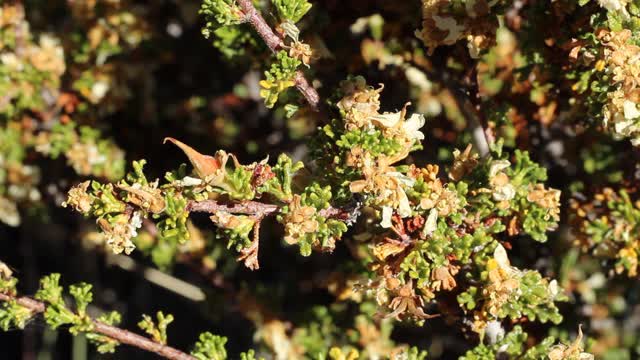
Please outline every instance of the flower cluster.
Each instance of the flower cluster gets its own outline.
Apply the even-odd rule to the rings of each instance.
[[[227,349],[227,337],[202,332],[190,355],[170,347],[170,326],[180,326],[181,319],[161,311],[133,320],[148,337],[133,337],[117,328],[120,313],[104,311],[115,304],[97,282],[95,301],[91,285],[82,283],[63,289],[58,275],[44,276],[35,297],[20,296],[12,268],[0,262],[0,328],[22,328],[41,313],[48,325],[86,336],[102,352],[113,352],[120,343],[136,346],[167,357],[207,359],[412,359],[436,358],[487,359],[627,359],[639,355],[637,278],[640,249],[640,201],[638,197],[640,126],[640,6],[631,0],[527,1],[452,0],[311,2],[307,0],[195,0],[172,2],[89,0],[60,2],[11,1],[0,4],[0,227],[1,234],[20,235],[18,250],[37,253],[64,240],[64,250],[81,242],[83,255],[118,263],[124,272],[152,265],[202,289],[193,299],[207,298],[199,322],[215,323],[219,315],[244,317],[252,326],[242,326]],[[251,339],[253,350],[238,354],[238,342]],[[143,270],[140,281],[153,281],[154,269]],[[8,263],[17,262],[12,246],[6,250]],[[188,287],[176,286],[175,293],[189,297]],[[108,286],[120,292],[129,282]],[[133,162],[126,173],[125,159],[143,159]]]
[[[574,360],[591,360],[595,358],[592,354],[583,351],[582,346],[582,332],[579,328],[579,332],[574,342],[570,345],[566,345],[562,342],[554,345],[558,340],[555,336],[550,336],[542,340],[536,346],[526,349],[521,345],[527,341],[528,336],[523,330],[521,326],[516,326],[510,332],[505,335],[504,332],[496,338],[492,340],[492,344],[487,345],[483,344],[466,353],[460,360],[476,360],[493,359],[501,357],[505,357],[531,360],[536,359],[544,359],[557,360],[561,359]]]
[[[604,30],[597,35],[604,47],[604,61],[607,67],[606,71],[611,79],[611,88],[608,93],[608,102],[603,109],[604,117],[603,121],[605,126],[613,132],[615,136],[622,138],[629,138],[634,145],[640,145],[640,113],[638,109],[640,89],[638,85],[640,69],[637,60],[640,56],[640,47],[632,43],[632,34],[630,30],[626,29],[619,32],[611,32]]]
[[[489,1],[483,0],[460,1],[422,0],[422,29],[416,32],[417,37],[421,38],[431,54],[437,46],[452,45],[462,39],[467,40],[470,57],[477,58],[481,50],[489,48],[495,41],[495,32],[498,26],[498,19],[499,9],[505,6],[506,1]]]
[[[637,234],[640,223],[640,207],[635,192],[629,193],[626,189],[615,190],[611,188],[605,188],[600,192],[595,194],[591,201],[579,201],[575,199],[571,202],[573,220],[575,224],[575,237],[580,247],[585,251],[589,251],[593,256],[616,260],[615,269],[617,273],[627,273],[631,278],[638,275],[638,251],[640,251],[640,239]]]
[[[157,221],[160,238],[169,243],[175,253],[180,245],[188,241],[187,218],[191,211],[206,211],[212,214],[210,218],[228,241],[228,247],[233,246],[243,254],[240,258],[251,268],[258,269],[257,256],[259,223],[266,215],[279,211],[279,220],[285,227],[285,241],[290,244],[298,244],[302,254],[308,256],[313,246],[330,252],[346,228],[345,222],[335,217],[341,212],[330,208],[331,191],[329,186],[321,187],[316,183],[305,186],[300,194],[292,194],[291,177],[302,167],[283,155],[279,157],[278,164],[272,167],[264,161],[242,166],[234,156],[223,151],[218,151],[215,156],[204,155],[176,139],[167,138],[185,152],[194,168],[194,176],[185,175],[184,169],[166,174],[166,183],[160,185],[159,180],[149,182],[143,172],[145,161],[133,162],[134,171],[117,184],[102,184],[96,181],[82,183],[71,189],[67,200],[63,205],[70,206],[87,216],[96,216],[106,243],[115,253],[125,252],[129,254],[135,247],[134,241],[143,219],[152,218]],[[258,203],[254,201],[266,195],[274,197],[275,204]],[[225,205],[225,201],[251,201],[244,206]],[[229,159],[233,160],[233,167],[228,165]],[[253,231],[253,239],[248,238]],[[163,261],[158,265],[168,265]]]
[[[44,34],[36,38],[31,34],[28,23],[25,18],[24,8],[20,5],[4,4],[0,7],[0,91],[3,95],[0,99],[0,115],[9,118],[19,114],[23,111],[30,109],[45,111],[50,104],[57,96],[61,78],[66,69],[64,53],[59,39],[51,35]]]
[[[89,175],[112,180],[120,179],[124,174],[124,152],[110,140],[102,138],[100,132],[88,126],[77,127],[74,122],[68,122],[64,124],[55,124],[50,131],[39,132],[33,141],[37,152],[53,159],[63,155],[68,165],[72,167],[77,174],[85,176]]]
[[[558,190],[546,190],[538,180],[544,178],[543,174],[532,175],[540,170],[522,154],[517,154],[514,166],[505,159],[478,159],[466,152],[456,152],[456,160],[448,176],[459,181],[445,185],[438,176],[439,168],[433,164],[421,169],[411,166],[406,175],[413,180],[413,185],[407,195],[412,211],[405,220],[398,214],[380,223],[382,232],[373,232],[367,241],[374,260],[373,268],[378,279],[364,283],[364,289],[371,291],[380,306],[389,306],[392,315],[405,314],[418,320],[429,317],[420,309],[427,302],[438,298],[438,293],[463,292],[457,298],[462,309],[473,310],[468,314],[474,321],[474,330],[484,334],[487,323],[507,316],[516,319],[523,316],[533,319],[560,321],[560,316],[554,302],[564,298],[556,282],[545,279],[536,271],[524,271],[511,266],[504,248],[497,241],[504,236],[513,236],[523,232],[540,241],[544,241],[544,232],[553,228],[558,220]],[[457,276],[463,268],[466,274],[476,271],[486,283],[482,288],[468,284]],[[528,223],[536,223],[539,228],[530,229]]]

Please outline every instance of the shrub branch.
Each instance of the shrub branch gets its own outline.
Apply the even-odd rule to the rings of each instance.
[[[124,329],[105,324],[99,321],[92,320],[93,326],[92,331],[109,337],[121,343],[129,345],[150,352],[154,353],[167,359],[182,360],[195,360],[196,358],[181,351],[176,349],[153,341],[147,338]],[[14,297],[6,294],[0,293],[0,300],[5,301],[14,300],[19,305],[29,309],[35,314],[44,313],[46,309],[46,303],[32,299],[28,297]]]
[[[280,210],[280,206],[273,204],[264,203],[256,201],[244,201],[227,204],[221,203],[215,200],[203,200],[201,201],[190,201],[187,205],[186,210],[190,212],[197,212],[214,213],[222,211],[234,214],[252,215],[257,218],[261,219],[267,216],[277,214]],[[346,220],[350,219],[358,214],[360,205],[355,203],[342,208],[330,207],[320,210],[319,214],[324,217],[339,218]]]
[[[276,53],[279,49],[284,48],[284,44],[282,40],[270,27],[254,6],[251,0],[238,0],[238,3],[244,12],[246,21],[251,25],[273,53]],[[319,111],[320,105],[320,98],[316,90],[308,81],[302,72],[298,70],[294,79],[296,87],[305,98],[313,110]]]

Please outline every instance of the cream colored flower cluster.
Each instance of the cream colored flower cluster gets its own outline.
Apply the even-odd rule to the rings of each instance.
[[[36,202],[41,199],[41,194],[37,187],[40,181],[41,177],[40,169],[38,167],[7,161],[0,153],[0,175],[5,175],[6,187],[6,194],[0,194],[0,225],[2,223],[15,227],[21,225],[21,217],[18,208],[18,203],[25,203]]]
[[[40,36],[38,40],[34,42],[22,6],[6,4],[0,7],[0,32],[8,33],[0,38],[0,66],[5,68],[10,75],[1,82],[10,81],[11,85],[6,88],[11,90],[3,95],[5,104],[22,95],[26,97],[36,97],[44,89],[39,89],[26,77],[19,74],[28,73],[30,69],[46,74],[45,84],[52,86],[49,90],[56,93],[60,78],[66,70],[64,52],[59,40],[52,35],[44,34]],[[11,38],[15,41],[3,41]],[[0,105],[0,112],[4,107]]]
[[[382,222],[383,226],[389,226],[390,218],[394,209],[401,217],[407,217],[411,215],[411,207],[405,189],[413,186],[415,180],[397,171],[393,164],[407,157],[413,147],[424,139],[424,135],[420,130],[426,121],[422,114],[413,114],[407,119],[407,104],[401,111],[393,113],[380,113],[380,106],[379,95],[382,89],[369,88],[361,77],[352,82],[346,83],[344,90],[346,94],[338,104],[344,115],[345,126],[346,130],[380,131],[385,138],[394,140],[401,146],[401,150],[391,155],[382,155],[374,156],[358,146],[352,148],[348,157],[348,163],[358,168],[365,178],[351,182],[350,190],[355,193],[366,193],[372,196],[375,204],[382,207],[383,218]]]
[[[451,0],[422,0],[423,28],[416,32],[416,36],[420,37],[431,54],[437,46],[452,45],[465,38],[471,58],[478,58],[481,50],[487,48],[495,42],[494,36],[498,25],[497,16],[491,16],[490,10],[500,1],[475,0],[465,1],[465,15],[451,14]]]
[[[608,101],[603,110],[604,116],[603,121],[605,126],[618,138],[627,138],[631,139],[632,144],[636,146],[640,145],[640,111],[638,107],[640,100],[640,47],[630,42],[632,34],[630,30],[626,29],[619,32],[610,32],[603,29],[597,36],[605,46],[604,59],[607,68],[602,70],[609,72],[615,90],[608,92]]]

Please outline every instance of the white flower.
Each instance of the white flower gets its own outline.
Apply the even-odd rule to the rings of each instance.
[[[609,11],[614,12],[620,12],[626,20],[630,17],[626,9],[626,6],[628,2],[628,0],[598,0],[599,5]]]
[[[594,355],[583,351],[582,342],[583,334],[580,326],[579,325],[578,335],[574,342],[569,345],[562,344],[554,345],[550,350],[547,357],[551,360],[562,360],[566,359],[589,360],[593,360],[595,359]]]
[[[402,218],[409,217],[411,214],[411,207],[408,198],[406,194],[403,190],[399,190],[401,191],[398,191],[398,213]]]
[[[522,276],[521,271],[511,265],[506,251],[504,247],[500,244],[498,244],[494,251],[493,257],[497,264],[500,269],[501,269],[511,276],[519,277]]]
[[[484,335],[487,337],[489,344],[494,344],[501,340],[505,336],[505,331],[500,322],[496,320],[488,321],[486,326]]]
[[[142,221],[141,212],[137,211],[133,213],[129,222],[129,233],[131,234],[131,238],[137,236],[137,229],[141,228],[142,226]]]
[[[448,31],[446,38],[442,40],[442,43],[446,45],[451,45],[455,43],[461,36],[465,28],[462,26],[458,25],[455,19],[450,17],[441,17],[434,14],[433,19],[437,28],[441,30]]]
[[[91,95],[93,99],[91,99],[95,102],[98,102],[105,96],[109,89],[109,84],[103,81],[97,81],[92,85],[91,90]]]
[[[516,191],[513,185],[509,183],[502,186],[496,187],[492,193],[494,200],[499,201],[507,201],[512,199],[515,197]]]
[[[423,140],[425,137],[423,133],[419,129],[423,127],[425,123],[425,117],[421,114],[414,114],[403,124],[403,128],[408,135],[409,139],[419,140]]]
[[[33,188],[29,191],[28,198],[29,200],[33,202],[39,201],[41,198],[41,194],[38,189]]]
[[[392,177],[393,177],[399,181],[400,183],[406,187],[410,188],[414,186],[416,180],[410,177],[406,176],[399,172],[395,171],[391,172],[386,173]]]
[[[387,206],[383,206],[382,209],[382,219],[379,225],[383,228],[391,228],[392,226],[391,219],[393,211],[392,207]]]
[[[97,146],[95,144],[91,144],[86,146],[87,154],[87,162],[92,166],[102,164],[106,162],[107,160],[106,156],[100,153]]]
[[[350,30],[353,34],[358,35],[362,34],[366,31],[369,24],[370,17],[360,17],[350,26]]]
[[[614,126],[614,129],[617,134],[623,135],[627,135],[631,133],[633,129],[634,122],[631,120],[628,120],[624,121],[616,122]]]
[[[10,184],[7,190],[7,194],[10,198],[22,200],[23,199],[27,196],[28,192],[28,188],[24,186],[21,186],[25,184],[18,185],[16,184]]]
[[[64,57],[64,51],[59,42],[57,38],[47,34],[43,34],[39,39],[40,47],[44,50],[49,50],[53,51],[58,58],[63,59]]]
[[[11,278],[13,274],[12,271],[4,262],[0,261],[0,278],[7,279]]]
[[[16,204],[12,201],[3,197],[0,197],[0,221],[10,226],[15,227],[19,226],[21,222],[20,214],[19,213]]]
[[[559,293],[560,291],[560,289],[556,280],[555,279],[551,281],[550,280],[548,287],[548,291],[551,299],[555,299]]]
[[[432,208],[430,211],[425,223],[422,233],[426,236],[428,236],[432,234],[437,228],[437,226],[438,212],[436,208]]]
[[[128,255],[134,250],[136,246],[131,240],[134,237],[138,235],[137,230],[142,227],[142,217],[140,211],[135,211],[132,215],[129,221],[126,225],[126,234],[119,235],[113,236],[107,240],[107,244],[112,245],[112,246],[117,245],[122,246],[118,252],[116,247],[113,247],[115,253],[121,252],[123,250]]]
[[[413,140],[423,140],[425,137],[423,133],[419,129],[423,127],[426,121],[422,114],[413,114],[410,118],[403,122],[405,113],[404,111],[399,111],[401,112],[380,114],[372,117],[372,120],[377,124],[385,128],[389,129],[397,127],[400,125],[401,133],[406,139]],[[401,125],[398,123],[403,121]]]
[[[13,53],[5,53],[0,55],[0,62],[1,62],[11,70],[14,71],[22,71],[23,69],[23,65],[19,58]]]
[[[399,188],[397,192],[398,200],[398,214],[403,218],[410,216],[412,211],[408,198],[405,192],[402,188]],[[402,174],[398,172],[391,172],[387,174],[397,179],[400,184],[410,189],[415,184],[415,180]]]
[[[505,249],[501,244],[498,244],[496,248],[495,247],[493,256],[500,268],[507,269],[511,267],[509,259]]]
[[[132,215],[127,223],[123,224],[122,223],[114,224],[113,227],[109,227],[108,231],[104,228],[105,232],[106,242],[112,249],[115,254],[121,253],[123,250],[128,256],[135,248],[135,244],[130,240],[137,235],[137,229],[142,228],[142,219],[140,211],[135,211]]]
[[[473,35],[468,35],[467,37],[468,43],[467,41],[467,46],[469,54],[472,59],[478,59],[480,55],[481,48],[479,46],[478,42],[474,41],[474,39]]]
[[[401,119],[402,112],[397,112],[395,113],[390,113],[378,114],[374,116],[372,116],[373,121],[374,120],[380,125],[386,128],[390,128],[394,127]]]
[[[638,111],[637,106],[634,102],[627,100],[623,101],[623,106],[624,116],[627,120],[631,120],[640,117],[640,111]]]
[[[186,176],[181,180],[177,180],[176,183],[179,186],[185,187],[196,186],[200,185],[204,182],[201,179],[188,176]]]
[[[425,73],[417,68],[410,65],[405,71],[405,75],[407,79],[412,85],[416,86],[422,90],[427,91],[432,89],[433,85],[431,81],[430,82]]]
[[[496,160],[491,163],[489,173],[489,177],[492,178],[497,175],[500,171],[505,169],[509,167],[511,165],[509,161],[507,160]]]

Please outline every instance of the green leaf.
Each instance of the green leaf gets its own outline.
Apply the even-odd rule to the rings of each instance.
[[[313,5],[306,0],[273,0],[273,3],[277,10],[279,16],[283,21],[288,20],[294,23],[298,22],[311,8]]]
[[[206,27],[202,30],[205,37],[209,37],[212,28],[223,26],[234,25],[242,23],[244,18],[244,14],[235,0],[204,0],[199,11],[200,14],[204,16],[207,21]]]
[[[145,314],[143,315],[143,319],[138,324],[139,327],[152,337],[153,340],[164,345],[167,343],[167,335],[166,333],[167,327],[172,321],[173,323],[174,317],[170,314],[164,315],[160,310],[156,314],[157,322],[154,322],[151,317]]]
[[[195,344],[194,349],[190,354],[200,360],[223,360],[227,359],[227,353],[225,347],[227,341],[226,337],[215,335],[209,332],[200,334],[199,339]]]
[[[282,50],[276,54],[276,60],[272,64],[269,71],[265,71],[265,80],[260,81],[261,90],[260,91],[260,96],[265,99],[265,106],[268,108],[272,108],[277,101],[280,94],[288,88],[295,85],[294,79],[297,68],[301,63],[301,61],[297,59],[289,57],[286,51]]]
[[[62,297],[63,287],[59,285],[60,275],[59,273],[54,273],[44,277],[40,281],[40,287],[35,296],[36,299],[57,305],[64,304]]]
[[[18,304],[17,304],[15,300],[10,300],[3,303],[0,308],[0,327],[5,331],[9,331],[12,327],[16,327],[20,329],[24,328],[27,322],[32,316],[31,310]]]
[[[81,284],[71,285],[69,289],[70,294],[73,296],[76,302],[76,307],[79,315],[85,315],[87,305],[92,302],[92,293],[91,291],[92,285],[85,283],[79,283]]]

